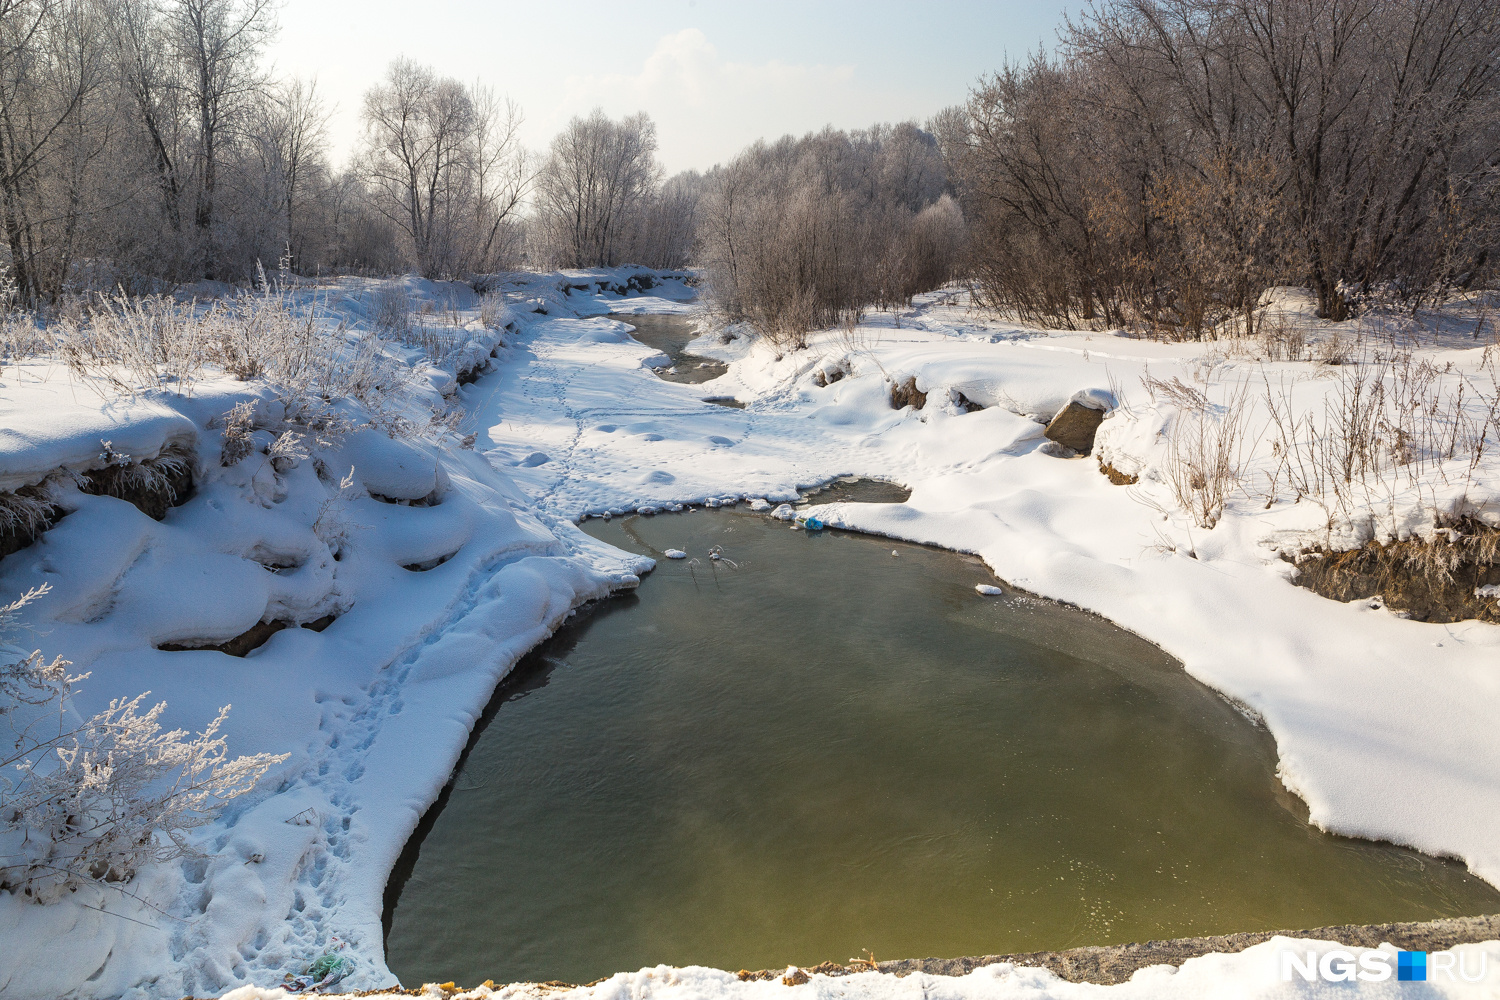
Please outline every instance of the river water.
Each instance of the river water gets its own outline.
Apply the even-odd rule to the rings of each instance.
[[[725,363],[686,352],[686,345],[698,335],[689,318],[681,315],[637,315],[611,314],[609,318],[627,323],[635,328],[631,337],[667,356],[671,362],[670,367],[654,369],[665,380],[683,383],[696,384],[710,381],[724,374],[728,367]]]
[[[993,580],[979,562],[952,553],[834,531],[808,533],[739,509],[586,522],[589,533],[637,553],[684,548],[693,560],[661,561],[636,592],[588,608],[524,661],[496,694],[454,779],[393,876],[387,961],[403,982],[561,979],[575,983],[658,963],[756,969],[833,960],[986,954],[1236,931],[1417,919],[1500,910],[1500,894],[1456,865],[1391,846],[1328,836],[1307,826],[1303,807],[1276,781],[1274,741],[1152,645],[1084,612],[1014,593],[980,598],[973,585]]]

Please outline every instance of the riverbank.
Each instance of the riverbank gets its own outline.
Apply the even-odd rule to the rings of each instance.
[[[741,329],[711,330],[691,350],[730,366],[724,375],[694,386],[659,380],[646,363],[656,355],[607,312],[682,312],[693,291],[680,281],[642,291],[611,271],[515,277],[492,327],[464,291],[409,283],[425,327],[380,348],[410,373],[415,390],[401,407],[352,412],[361,429],[335,448],[305,433],[306,457],[272,450],[290,416],[267,408],[241,461],[225,463],[225,411],[275,396],[253,382],[205,381],[190,395],[148,387],[130,405],[46,362],[6,368],[7,427],[65,428],[67,434],[15,433],[1,441],[8,490],[36,484],[57,468],[85,474],[118,458],[152,461],[179,438],[193,447],[194,492],[158,520],[118,497],[67,493],[68,513],[0,565],[7,593],[52,581],[35,621],[48,650],[93,673],[76,705],[85,714],[146,689],[170,704],[166,722],[192,729],[229,702],[232,752],[295,752],[259,793],[234,805],[196,842],[208,859],[143,871],[125,894],[100,885],[97,895],[43,906],[0,897],[0,989],[16,997],[160,997],[276,983],[340,942],[354,970],[341,986],[368,989],[393,984],[380,943],[381,890],[402,846],[443,785],[495,683],[582,602],[634,584],[648,563],[591,541],[573,523],[582,516],[727,500],[791,501],[798,489],[852,474],[906,484],[905,504],[832,503],[814,508],[828,523],[976,554],[1005,582],[1094,611],[1159,645],[1275,736],[1283,784],[1306,801],[1315,826],[1463,859],[1476,874],[1500,885],[1500,626],[1410,621],[1376,601],[1333,602],[1289,583],[1292,553],[1355,548],[1373,537],[1436,538],[1435,502],[1495,521],[1500,472],[1493,448],[1466,470],[1463,457],[1408,459],[1363,508],[1288,469],[1254,385],[1287,386],[1297,412],[1335,412],[1362,366],[1264,360],[1217,345],[1145,343],[1118,333],[1045,333],[973,313],[959,292],[926,295],[900,314],[876,313],[854,331],[815,334],[807,350],[780,356]],[[1238,412],[1243,460],[1210,519],[1177,501],[1210,491],[1179,476],[1192,441],[1173,428],[1218,428]],[[1494,357],[1458,338],[1399,347],[1448,406],[1459,379],[1483,388]],[[1074,457],[1047,444],[1042,423],[1079,392],[1110,400],[1092,457]],[[655,969],[615,976],[603,997],[678,987],[704,995],[781,986],[706,970]],[[373,333],[375,284],[351,279],[320,290],[329,335]],[[1257,973],[1266,942],[1236,956],[1190,959],[1172,988],[1189,997]],[[241,659],[212,648],[268,620],[311,625],[336,612],[326,629],[281,628]],[[962,996],[997,996],[997,965],[937,985]],[[875,977],[869,995],[913,990],[913,978]],[[892,387],[909,381],[908,404],[894,409]],[[1142,995],[1174,995],[1153,978]],[[1007,971],[1006,990],[1032,981]],[[1473,430],[1477,409],[1453,422]]]
[[[839,963],[733,973],[696,967],[643,969],[581,986],[562,982],[489,984],[466,988],[445,984],[348,994],[368,998],[428,997],[437,1000],[545,997],[554,1000],[624,1000],[629,997],[796,998],[801,996],[883,998],[923,997],[929,1000],[1074,1000],[1091,996],[1106,1000],[1196,1000],[1207,995],[1263,998],[1349,996],[1352,984],[1308,980],[1294,970],[1284,976],[1282,954],[1290,953],[1313,965],[1332,952],[1356,963],[1366,955],[1377,954],[1393,966],[1394,951],[1450,952],[1454,961],[1435,966],[1420,988],[1426,997],[1486,998],[1500,974],[1500,914],[1423,922],[1335,926],[1307,930],[1237,934],[1010,955]],[[246,987],[225,995],[221,1000],[286,1000],[283,990]],[[1408,987],[1389,977],[1378,983],[1361,983],[1360,995],[1395,996]]]

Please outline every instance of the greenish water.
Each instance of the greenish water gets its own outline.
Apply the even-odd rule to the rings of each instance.
[[[972,587],[991,578],[979,563],[950,553],[837,532],[805,533],[745,511],[705,512],[587,522],[588,532],[638,553],[684,548],[699,562],[661,561],[636,594],[599,603],[525,660],[498,693],[448,793],[404,859],[411,867],[390,915],[387,961],[403,982],[561,979],[577,983],[656,963],[752,969],[850,959],[868,948],[879,958],[985,954],[1238,931],[1416,919],[1500,910],[1500,893],[1451,864],[1402,849],[1319,834],[1276,780],[1273,742],[1152,645],[1082,612],[1018,595],[982,599]],[[738,568],[706,558],[716,544]]]
[[[690,384],[707,382],[724,374],[728,366],[721,362],[686,352],[686,345],[698,335],[688,317],[679,315],[637,315],[611,314],[609,318],[627,323],[636,328],[631,336],[642,343],[667,355],[672,363],[671,369],[655,369],[656,374],[665,380]]]

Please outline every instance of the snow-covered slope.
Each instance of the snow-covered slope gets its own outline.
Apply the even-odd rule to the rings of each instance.
[[[341,939],[356,968],[347,986],[390,985],[383,961],[380,918],[385,880],[415,823],[436,797],[497,681],[580,603],[634,584],[647,564],[599,545],[566,522],[540,518],[508,478],[430,416],[451,407],[455,364],[472,363],[461,348],[440,367],[390,345],[416,375],[414,391],[384,415],[344,403],[344,415],[361,427],[322,448],[305,440],[305,455],[274,459],[267,453],[286,421],[270,389],[224,379],[202,380],[189,395],[157,393],[130,399],[74,381],[61,366],[38,364],[7,369],[0,391],[0,486],[30,485],[57,471],[86,472],[112,460],[151,459],[169,445],[192,457],[193,496],[157,522],[120,498],[83,494],[65,481],[59,500],[69,512],[30,546],[0,561],[0,594],[18,594],[45,582],[52,590],[27,610],[35,644],[90,673],[73,705],[85,717],[143,690],[168,703],[165,725],[200,730],[225,703],[233,706],[226,729],[232,753],[291,753],[252,794],[233,803],[199,841],[204,860],[150,869],[124,888],[86,888],[70,899],[43,906],[0,892],[0,996],[25,997],[212,994],[245,982],[273,983]],[[257,406],[251,454],[228,468],[221,464],[224,413],[243,400]],[[265,620],[310,625],[332,616],[323,631],[286,627],[241,659],[211,649],[165,651],[160,645],[204,646],[224,642]],[[358,322],[359,284],[317,293],[328,309],[325,323]],[[466,345],[485,359],[499,333],[471,325]],[[410,282],[417,306],[432,284]],[[540,283],[558,299],[558,275]]]

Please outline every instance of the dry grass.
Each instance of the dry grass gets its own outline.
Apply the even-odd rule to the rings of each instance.
[[[1399,491],[1433,492],[1440,487],[1457,494],[1452,509],[1433,513],[1454,516],[1462,515],[1469,488],[1486,454],[1500,442],[1500,376],[1492,359],[1477,373],[1459,373],[1405,353],[1393,357],[1339,366],[1336,384],[1323,397],[1323,412],[1298,413],[1291,402],[1294,384],[1273,384],[1263,376],[1264,396],[1276,465],[1268,474],[1267,507],[1284,488],[1297,500],[1310,497],[1349,518],[1377,506],[1390,506]]]
[[[1166,477],[1174,497],[1199,527],[1212,529],[1218,522],[1229,497],[1244,482],[1244,454],[1249,396],[1246,382],[1233,388],[1222,405],[1212,405],[1205,394],[1174,379],[1172,383],[1157,383],[1166,391],[1188,401],[1188,405],[1179,404],[1179,413],[1173,420],[1169,437]]]

